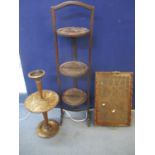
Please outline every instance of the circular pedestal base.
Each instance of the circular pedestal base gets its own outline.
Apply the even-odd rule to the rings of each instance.
[[[48,123],[49,124],[48,127],[45,123],[45,121],[43,121],[39,124],[37,128],[37,132],[38,136],[42,137],[43,138],[47,138],[52,137],[57,134],[57,133],[59,129],[59,124],[54,120],[49,120]]]

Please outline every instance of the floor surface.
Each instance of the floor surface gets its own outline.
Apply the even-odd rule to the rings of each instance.
[[[41,138],[36,135],[35,130],[39,122],[42,121],[42,114],[35,114],[29,113],[27,118],[24,118],[28,112],[23,105],[20,105],[20,130],[19,134],[20,138],[20,155],[135,155],[135,136],[134,115],[134,111],[132,111],[132,123],[130,127],[95,127],[92,123],[91,127],[87,127],[86,122],[82,122],[78,123],[74,122],[68,118],[65,118],[63,124],[60,129],[57,135],[49,139],[45,139]],[[59,109],[55,109],[49,112],[49,117],[54,119],[59,120],[60,113]],[[92,114],[93,116],[93,111]]]

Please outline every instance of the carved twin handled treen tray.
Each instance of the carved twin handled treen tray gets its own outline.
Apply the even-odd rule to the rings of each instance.
[[[129,72],[97,72],[96,74],[95,85],[96,89],[95,90],[95,125],[100,125],[121,126],[130,125],[131,117],[132,94],[132,78],[133,74]]]

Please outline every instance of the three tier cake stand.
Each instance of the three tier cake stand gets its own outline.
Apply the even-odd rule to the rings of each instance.
[[[93,26],[94,14],[94,6],[78,1],[67,1],[54,6],[52,6],[52,23],[54,35],[55,40],[54,43],[56,54],[56,61],[57,77],[57,81],[59,89],[59,94],[61,98],[60,105],[61,103],[61,123],[62,125],[63,115],[63,110],[64,108],[63,103],[68,105],[70,107],[69,111],[78,111],[82,110],[78,107],[86,102],[87,117],[87,121],[88,127],[90,124],[90,110],[89,112],[90,104],[90,88],[91,68],[91,61],[92,41]],[[61,9],[70,5],[79,6],[84,8],[90,11],[90,24],[89,28],[83,27],[74,27],[76,26],[57,28],[56,25],[56,11]],[[58,36],[68,37],[71,38],[72,42],[73,52],[73,60],[60,64],[59,61],[59,55],[58,40]],[[88,63],[86,64],[82,62],[77,60],[78,53],[77,49],[77,45],[76,43],[77,39],[87,35],[89,39],[88,54]],[[61,78],[60,77],[61,75],[73,78],[73,87],[68,89],[63,92],[61,88],[62,86]],[[78,78],[84,76],[84,75],[88,77],[87,80],[87,90],[86,92],[81,89],[78,88]]]

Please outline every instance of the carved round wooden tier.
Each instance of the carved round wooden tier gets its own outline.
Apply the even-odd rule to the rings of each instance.
[[[39,93],[37,92],[33,93],[29,96],[27,98],[25,101],[25,106],[29,111],[37,113],[38,112],[46,112],[52,109],[57,105],[59,101],[59,97],[57,93],[53,91],[49,90],[43,90],[43,99],[41,98]]]
[[[66,62],[60,65],[59,69],[60,73],[66,76],[74,77],[78,77],[83,75],[86,74],[87,70],[88,72],[88,67],[85,63],[77,61],[68,61],[70,62]]]
[[[83,91],[79,89],[75,88],[70,88],[72,89],[68,89],[63,93],[62,98],[63,102],[69,105],[73,106],[77,106],[83,104],[85,101],[86,103],[87,98],[87,94]]]
[[[79,37],[87,35],[90,31],[89,29],[82,27],[65,27],[63,28],[59,28],[57,31],[58,34],[62,36],[69,37]]]

